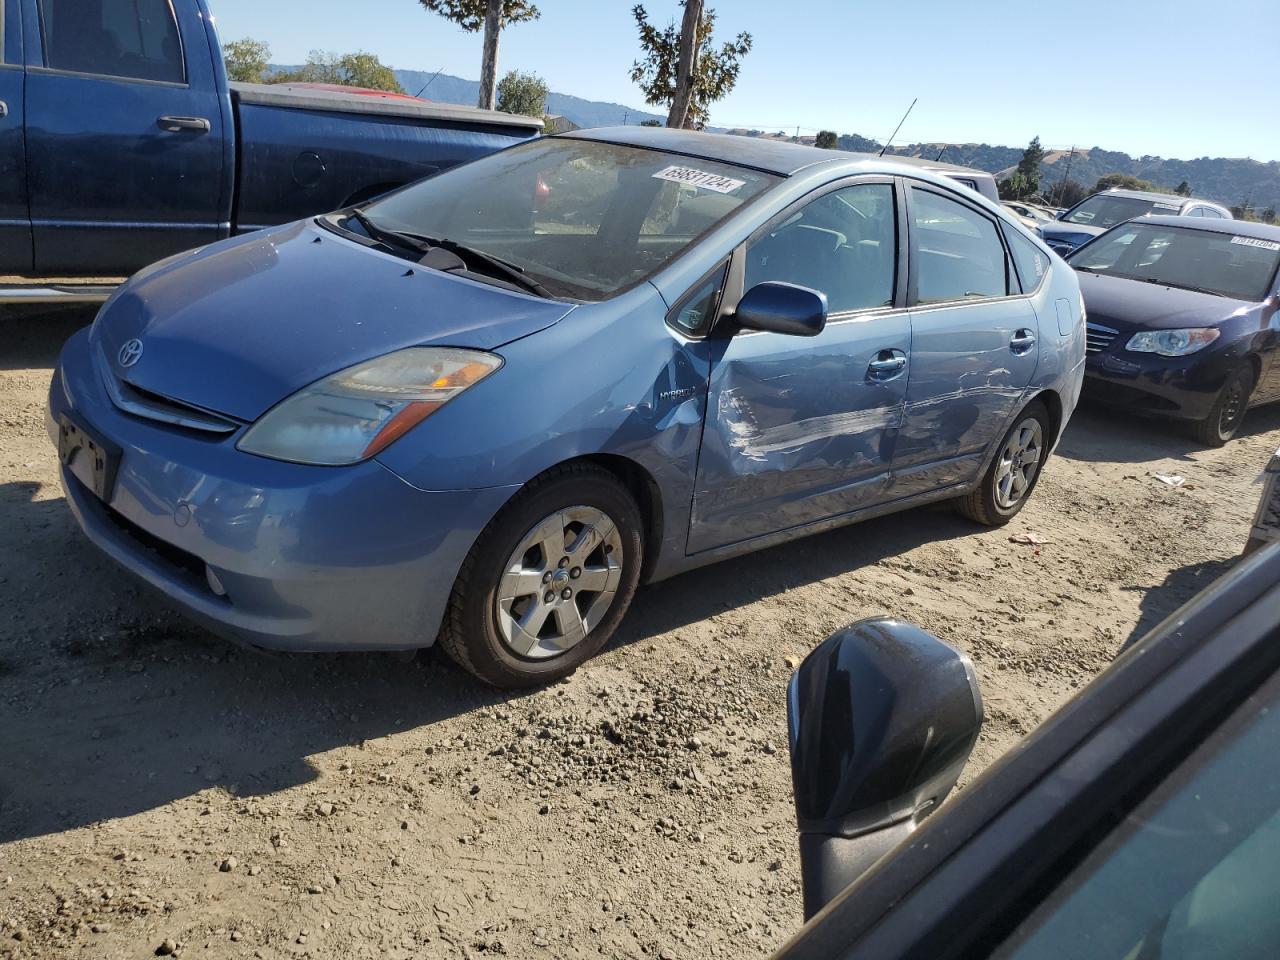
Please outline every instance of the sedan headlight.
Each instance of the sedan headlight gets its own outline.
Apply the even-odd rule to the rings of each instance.
[[[418,347],[404,349],[342,370],[300,390],[269,411],[250,428],[237,445],[244,452],[297,463],[320,465],[351,464],[373,456],[452,399],[502,366],[501,357],[476,350]]]
[[[1218,339],[1220,331],[1216,328],[1190,328],[1140,332],[1134,335],[1126,345],[1126,349],[1133,352],[1152,353],[1168,357],[1179,357],[1192,354],[1206,347]]]

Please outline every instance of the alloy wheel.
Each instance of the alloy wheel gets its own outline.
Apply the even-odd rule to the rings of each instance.
[[[581,642],[608,613],[622,578],[624,557],[620,532],[611,518],[598,508],[580,505],[558,510],[535,525],[512,551],[499,582],[496,598],[496,616],[499,635],[508,648],[519,656],[531,659],[545,659],[563,654]]]
[[[1043,457],[1043,429],[1039,420],[1030,416],[1014,429],[1001,453],[995,477],[995,499],[998,506],[1005,510],[1014,508],[1026,495],[1033,483]]]

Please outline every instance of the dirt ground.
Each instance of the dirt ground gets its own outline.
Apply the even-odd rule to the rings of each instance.
[[[60,342],[92,314],[81,311],[0,316],[0,958],[142,958],[169,951],[190,958],[628,957],[763,956],[800,926],[799,880],[785,734],[786,657],[803,655],[838,626],[887,612],[915,621],[973,655],[987,705],[987,724],[967,778],[999,756],[1109,662],[1128,636],[1146,630],[1233,563],[1246,537],[1261,468],[1280,441],[1280,411],[1253,412],[1241,437],[1221,451],[1200,450],[1172,428],[1088,410],[1076,415],[1029,508],[1006,530],[980,530],[942,507],[882,518],[643,588],[616,642],[567,682],[516,697],[483,688],[433,654],[408,662],[385,656],[268,656],[233,648],[168,612],[83,540],[65,507],[43,421],[45,391]],[[1009,542],[1022,531],[1050,540],[1038,548]],[[1184,475],[1184,488],[1169,488],[1153,472]]]

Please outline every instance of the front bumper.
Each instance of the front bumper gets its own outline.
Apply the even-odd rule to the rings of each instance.
[[[1207,417],[1232,367],[1234,350],[1222,350],[1215,345],[1186,357],[1176,358],[1126,351],[1124,345],[1132,335],[1132,331],[1118,332],[1114,341],[1094,353],[1096,325],[1090,324],[1090,352],[1086,359],[1084,397],[1107,404],[1147,414],[1186,420],[1199,420]]]
[[[64,464],[61,478],[72,511],[91,542],[198,621],[221,634],[267,648],[306,651],[413,649],[433,644],[458,570],[478,533],[517,488],[505,487],[452,491],[421,491],[375,461],[335,468],[282,463],[235,451],[237,435],[217,439],[125,414],[111,402],[92,363],[87,331],[68,340],[50,387],[48,424],[55,443],[60,416],[68,413],[122,450],[109,503],[104,503]]]

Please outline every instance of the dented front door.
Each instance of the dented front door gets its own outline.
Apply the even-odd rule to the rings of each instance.
[[[706,423],[698,469],[688,550],[692,554],[871,506],[886,498],[897,432],[901,426],[909,374],[910,320],[904,310],[888,310],[833,318],[818,337],[803,338],[770,333],[740,333],[727,341],[711,372]]]

